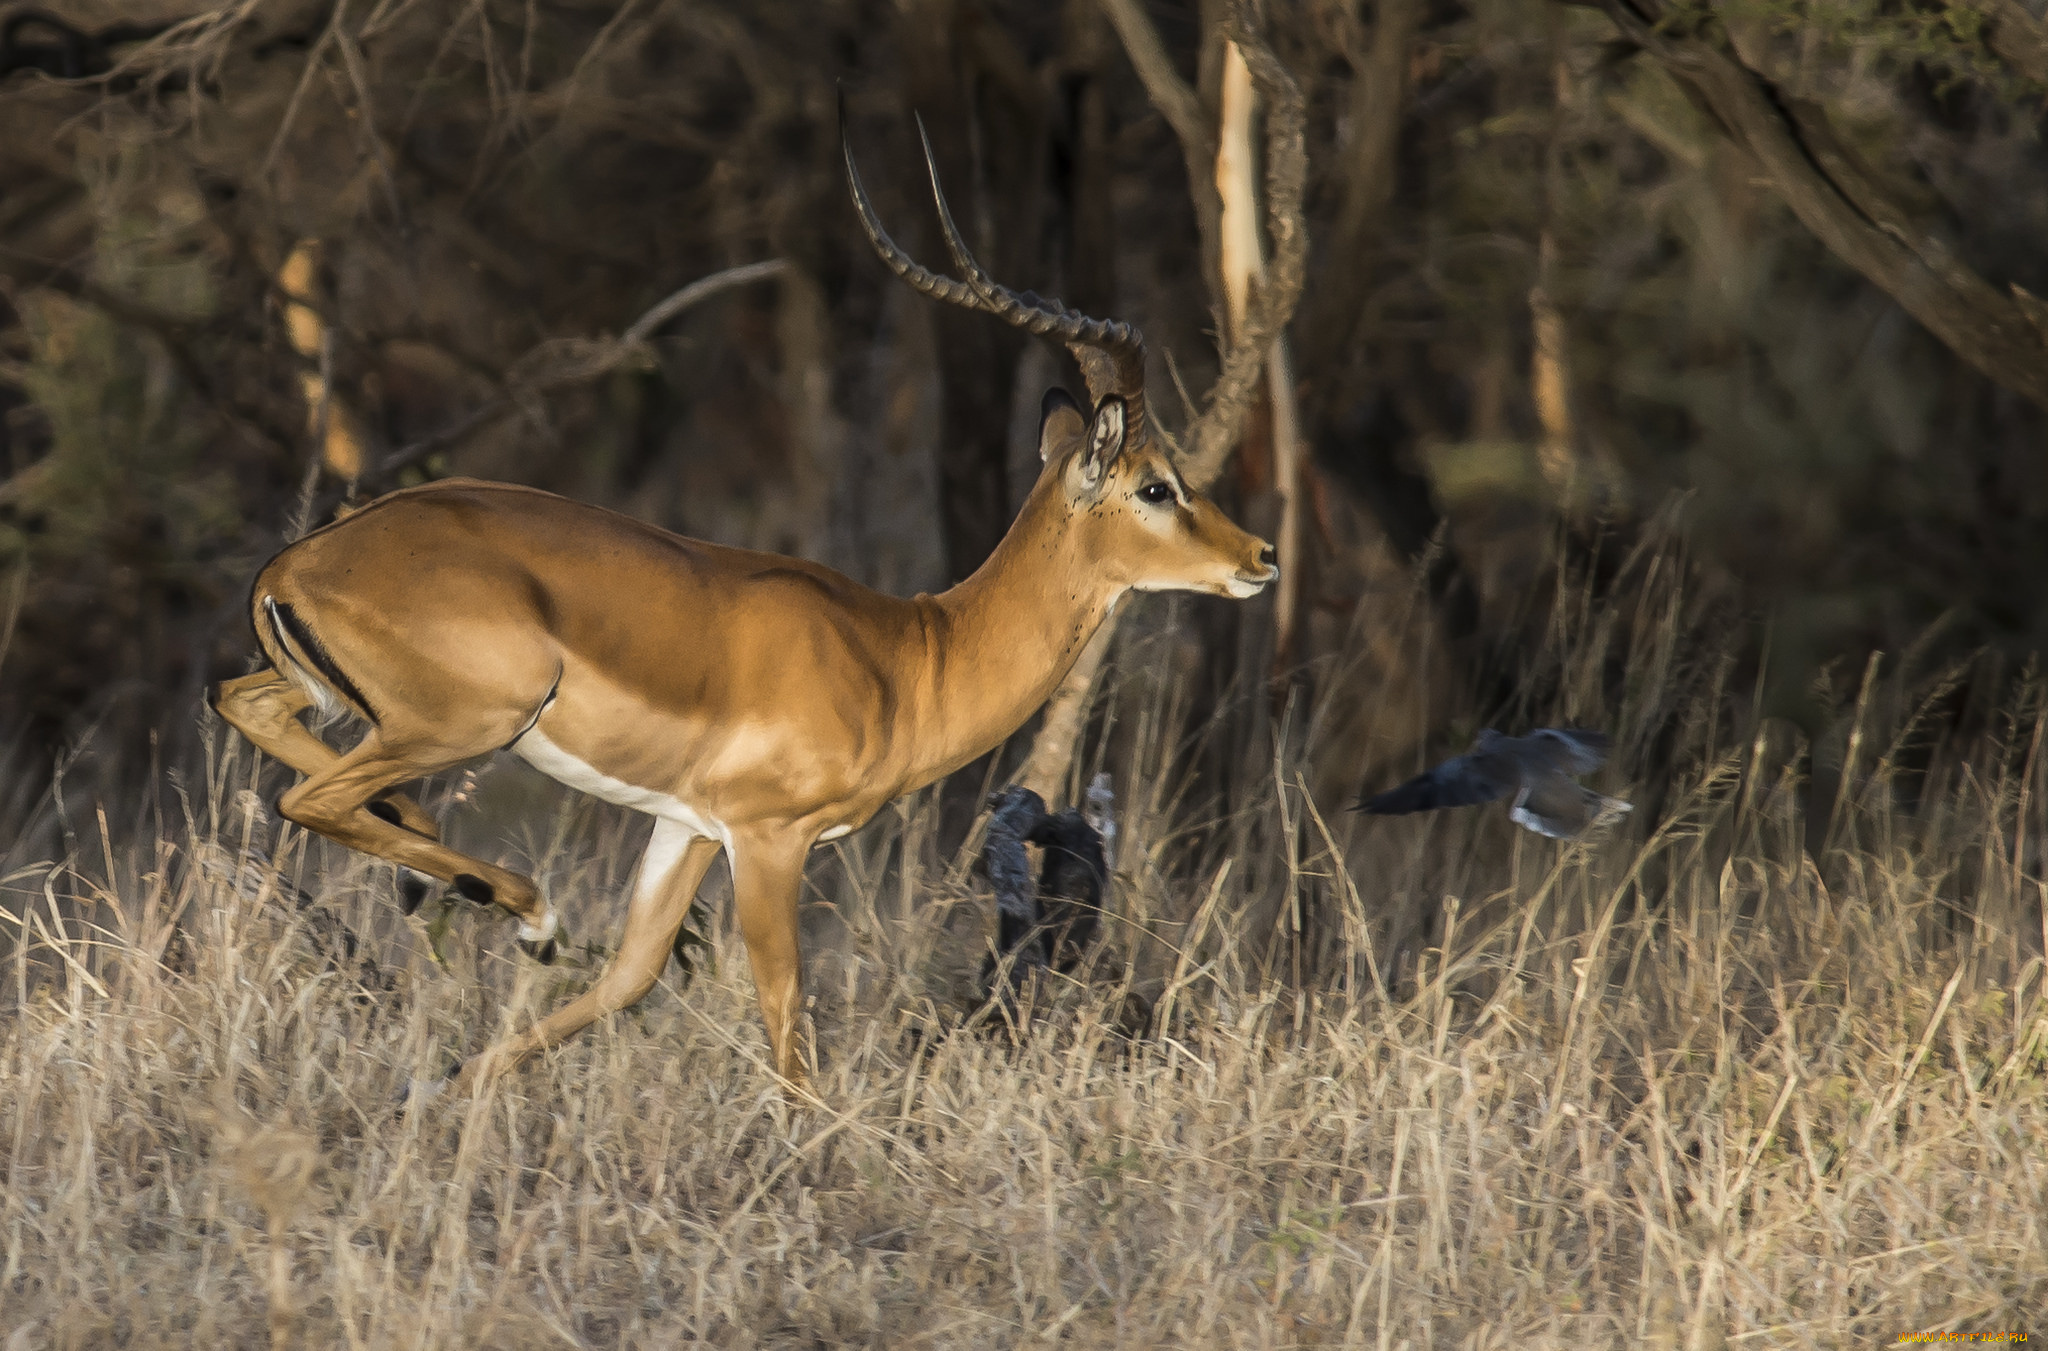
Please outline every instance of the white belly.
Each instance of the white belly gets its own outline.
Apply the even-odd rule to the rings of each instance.
[[[552,743],[537,726],[523,734],[510,749],[519,757],[556,781],[609,803],[637,810],[685,826],[696,834],[724,840],[728,837],[723,826],[672,795],[637,786],[604,774]]]

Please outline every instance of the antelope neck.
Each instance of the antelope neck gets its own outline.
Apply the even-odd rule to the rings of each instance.
[[[937,597],[919,597],[926,646],[922,698],[905,701],[905,712],[921,724],[907,730],[919,748],[916,783],[929,782],[996,746],[1040,706],[1073,665],[1124,589],[1087,565],[1071,532],[1056,473],[1048,470],[998,547],[971,576]]]

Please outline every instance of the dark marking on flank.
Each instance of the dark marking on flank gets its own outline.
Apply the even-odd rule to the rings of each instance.
[[[468,900],[481,905],[488,905],[495,902],[494,888],[486,881],[472,874],[460,873],[454,877],[453,884],[458,893]]]
[[[512,738],[500,749],[509,751],[533,729],[555,699],[566,668],[558,665],[557,674],[547,693],[526,722]]]
[[[353,704],[374,726],[379,724],[378,716],[362,692],[338,666],[331,655],[290,605],[266,597],[265,604],[282,647],[295,646],[334,689]]]
[[[378,800],[367,804],[366,809],[373,817],[395,826],[402,826],[402,819],[396,807],[386,801]]]
[[[559,611],[550,592],[535,578],[529,576],[526,581],[529,601],[542,628],[551,633],[558,631],[560,624]]]

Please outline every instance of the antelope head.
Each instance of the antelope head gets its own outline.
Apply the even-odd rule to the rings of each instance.
[[[1015,292],[994,281],[971,255],[946,203],[928,138],[924,150],[941,228],[961,281],[923,268],[888,236],[872,207],[842,128],[842,144],[849,189],[864,229],[876,252],[893,272],[925,296],[993,315],[1027,332],[1063,341],[1079,364],[1092,407],[1084,408],[1062,389],[1049,390],[1042,403],[1039,448],[1043,467],[1033,498],[1056,495],[1066,518],[1063,535],[1077,562],[1118,589],[1195,591],[1236,598],[1253,596],[1278,577],[1274,549],[1238,526],[1185,479],[1169,450],[1151,435],[1144,399],[1144,340],[1135,325],[1090,317],[1031,291]]]

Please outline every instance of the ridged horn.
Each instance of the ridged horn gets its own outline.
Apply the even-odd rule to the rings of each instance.
[[[1120,395],[1126,402],[1126,446],[1141,445],[1148,435],[1143,403],[1144,341],[1137,327],[1122,321],[1096,319],[1031,291],[1015,292],[994,281],[972,256],[951,214],[941,186],[936,161],[920,117],[918,124],[940,223],[955,266],[966,278],[965,282],[938,274],[920,265],[889,237],[879,220],[863,187],[846,132],[842,101],[842,147],[850,194],[869,242],[889,269],[921,293],[961,307],[988,313],[1030,333],[1063,341],[1078,362],[1094,405],[1110,394]]]

